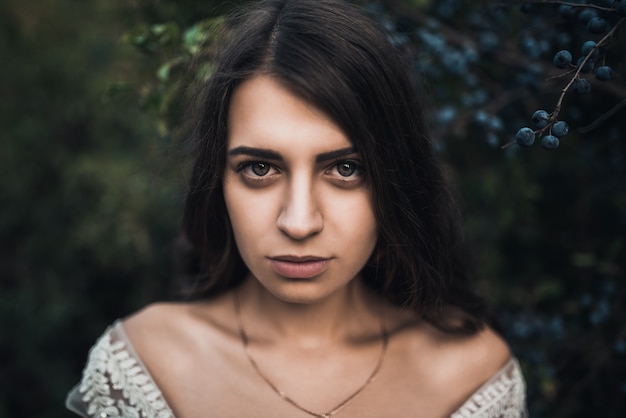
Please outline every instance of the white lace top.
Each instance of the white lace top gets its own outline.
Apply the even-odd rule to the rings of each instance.
[[[90,351],[88,361],[84,370],[82,380],[67,396],[66,405],[69,410],[85,418],[174,418],[174,414],[147,369],[142,362],[125,333],[122,324],[118,321],[104,333]],[[456,418],[514,418],[527,417],[525,402],[525,384],[517,360],[512,358],[506,365],[472,395],[451,417]]]

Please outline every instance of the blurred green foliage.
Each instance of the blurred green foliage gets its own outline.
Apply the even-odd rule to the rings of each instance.
[[[119,41],[122,35],[143,13],[120,2],[34,1],[1,2],[0,7],[0,53],[2,70],[0,112],[1,149],[0,214],[1,275],[0,286],[0,356],[3,362],[0,383],[0,417],[68,416],[63,407],[64,394],[77,380],[89,346],[112,318],[125,315],[149,301],[166,296],[171,270],[171,245],[179,218],[184,179],[180,166],[180,153],[169,136],[157,131],[154,112],[141,110],[139,89],[134,87],[119,95],[106,94],[109,86],[119,80],[139,85],[154,73],[155,59],[138,55],[134,48]]]
[[[178,127],[184,106],[184,72],[194,56],[211,48],[225,12],[240,2],[201,1],[7,0],[0,2],[0,135],[3,143],[0,152],[0,358],[4,359],[0,376],[0,417],[64,417],[63,396],[78,380],[89,347],[109,323],[153,301],[176,297],[176,285],[172,276],[172,250],[181,214],[187,164]],[[621,416],[626,406],[626,294],[624,284],[626,249],[625,127],[618,116],[610,119],[589,134],[571,133],[558,151],[549,153],[538,148],[501,150],[485,141],[486,130],[461,114],[447,131],[434,126],[466,219],[467,240],[475,257],[477,279],[526,373],[532,416],[568,417],[592,415]],[[515,133],[518,121],[556,96],[554,87],[514,97],[498,111],[508,132]],[[404,29],[427,24],[425,16],[436,1],[385,1],[388,21]],[[611,94],[602,91],[579,102],[569,116],[578,123],[591,123],[602,114],[603,103],[611,100]],[[440,96],[459,103],[463,87],[455,78],[426,79],[434,100],[439,100],[442,84],[457,89]],[[482,61],[486,84],[507,83],[509,68]],[[515,39],[525,20],[514,13],[511,28],[500,36]],[[196,69],[200,78],[210,72],[210,59]],[[467,13],[483,4],[468,5]],[[423,61],[437,58],[422,54]]]

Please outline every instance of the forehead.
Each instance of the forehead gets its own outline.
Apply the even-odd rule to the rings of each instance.
[[[327,116],[312,105],[294,94],[273,77],[267,76],[257,76],[244,81],[235,91],[230,102],[228,125],[228,149],[240,146],[245,146],[295,151],[304,147],[313,152],[325,152],[331,149],[348,147],[352,144],[342,130]]]

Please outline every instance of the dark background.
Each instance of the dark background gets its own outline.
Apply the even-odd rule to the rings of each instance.
[[[211,50],[211,35],[221,20],[213,20],[241,1],[1,0],[0,13],[0,417],[63,417],[65,393],[78,381],[89,347],[108,324],[152,301],[172,298],[176,295],[172,250],[179,225],[187,171],[179,116],[184,106],[180,72],[200,45]],[[524,369],[532,417],[623,416],[626,411],[626,345],[625,296],[626,196],[624,99],[624,31],[621,27],[601,57],[614,68],[614,81],[601,83],[593,79],[591,95],[566,95],[561,116],[570,123],[570,134],[562,138],[559,150],[545,151],[539,145],[501,149],[537,108],[553,111],[561,90],[572,75],[545,81],[564,72],[551,67],[552,57],[557,50],[569,47],[576,57],[583,40],[603,37],[589,34],[578,17],[562,18],[554,5],[535,5],[524,13],[514,2],[401,0],[363,3],[398,34],[393,39],[401,48],[417,47],[416,70],[424,74],[423,89],[436,140],[464,213],[468,241],[475,259],[477,280]],[[619,19],[610,12],[602,12],[613,26]],[[195,32],[205,35],[203,43],[191,37]],[[595,121],[595,129],[580,133]]]

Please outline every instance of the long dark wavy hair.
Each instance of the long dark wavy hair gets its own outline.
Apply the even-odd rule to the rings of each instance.
[[[411,66],[390,43],[388,33],[358,7],[340,0],[271,0],[257,2],[231,20],[223,49],[218,55],[212,77],[198,89],[196,113],[193,130],[195,164],[191,174],[183,221],[184,255],[182,265],[187,282],[186,293],[192,298],[207,298],[221,293],[240,284],[248,271],[237,250],[223,196],[222,182],[225,169],[229,103],[234,91],[242,81],[259,74],[274,76],[294,94],[315,106],[342,128],[362,158],[372,193],[379,238],[374,252],[361,273],[365,283],[381,296],[394,304],[413,310],[435,326],[447,332],[473,333],[482,327],[484,316],[482,300],[474,293],[460,260],[458,216],[429,137]]]

